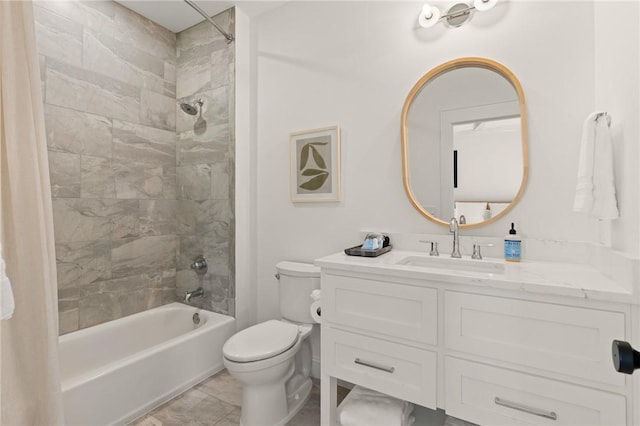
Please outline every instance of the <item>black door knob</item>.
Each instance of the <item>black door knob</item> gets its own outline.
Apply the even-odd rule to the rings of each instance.
[[[640,368],[640,352],[634,350],[628,342],[624,341],[613,340],[612,345],[612,357],[615,370],[622,373],[628,374],[632,374],[634,370]]]

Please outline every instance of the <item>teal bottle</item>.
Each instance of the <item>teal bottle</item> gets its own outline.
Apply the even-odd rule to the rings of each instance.
[[[513,262],[520,262],[521,258],[521,240],[518,236],[513,223],[511,223],[511,228],[508,235],[504,238],[504,257],[506,261]]]

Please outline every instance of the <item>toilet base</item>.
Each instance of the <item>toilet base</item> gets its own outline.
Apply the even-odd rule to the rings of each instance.
[[[309,377],[305,377],[299,374],[296,374],[288,381],[286,386],[287,392],[287,399],[289,410],[288,416],[286,421],[290,420],[302,407],[308,400],[310,396],[312,388],[312,381]]]
[[[286,416],[272,426],[283,426],[291,420],[300,410],[310,398],[312,387],[312,380],[308,377],[297,374],[287,381],[286,386],[287,401],[288,411]],[[239,422],[240,426],[249,426],[242,422],[242,416]]]

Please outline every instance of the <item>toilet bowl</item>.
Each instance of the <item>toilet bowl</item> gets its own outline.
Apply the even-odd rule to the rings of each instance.
[[[223,349],[224,363],[230,374],[243,384],[241,422],[242,426],[265,425],[283,425],[291,419],[308,398],[311,390],[311,380],[308,375],[308,366],[307,371],[296,372],[296,356],[301,356],[302,348],[309,345],[307,337],[311,334],[311,326],[300,326],[282,321],[272,320],[249,328],[238,333],[228,340]],[[288,384],[297,372],[298,376],[293,386]],[[304,354],[310,360],[310,351],[306,349]],[[263,338],[273,336],[273,342]]]
[[[266,321],[248,328],[237,333],[226,341],[223,347],[223,361],[230,375],[243,384],[243,390],[240,425],[247,426],[284,425],[296,414],[308,399],[312,386],[310,375],[312,357],[309,337],[313,328],[313,321],[310,316],[310,292],[319,287],[319,270],[312,265],[289,262],[281,262],[277,265],[280,293],[282,319]]]

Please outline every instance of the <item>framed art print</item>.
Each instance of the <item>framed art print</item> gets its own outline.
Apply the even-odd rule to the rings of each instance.
[[[319,129],[290,133],[290,161],[291,175],[290,182],[292,202],[335,202],[340,200],[340,130],[338,125]]]

